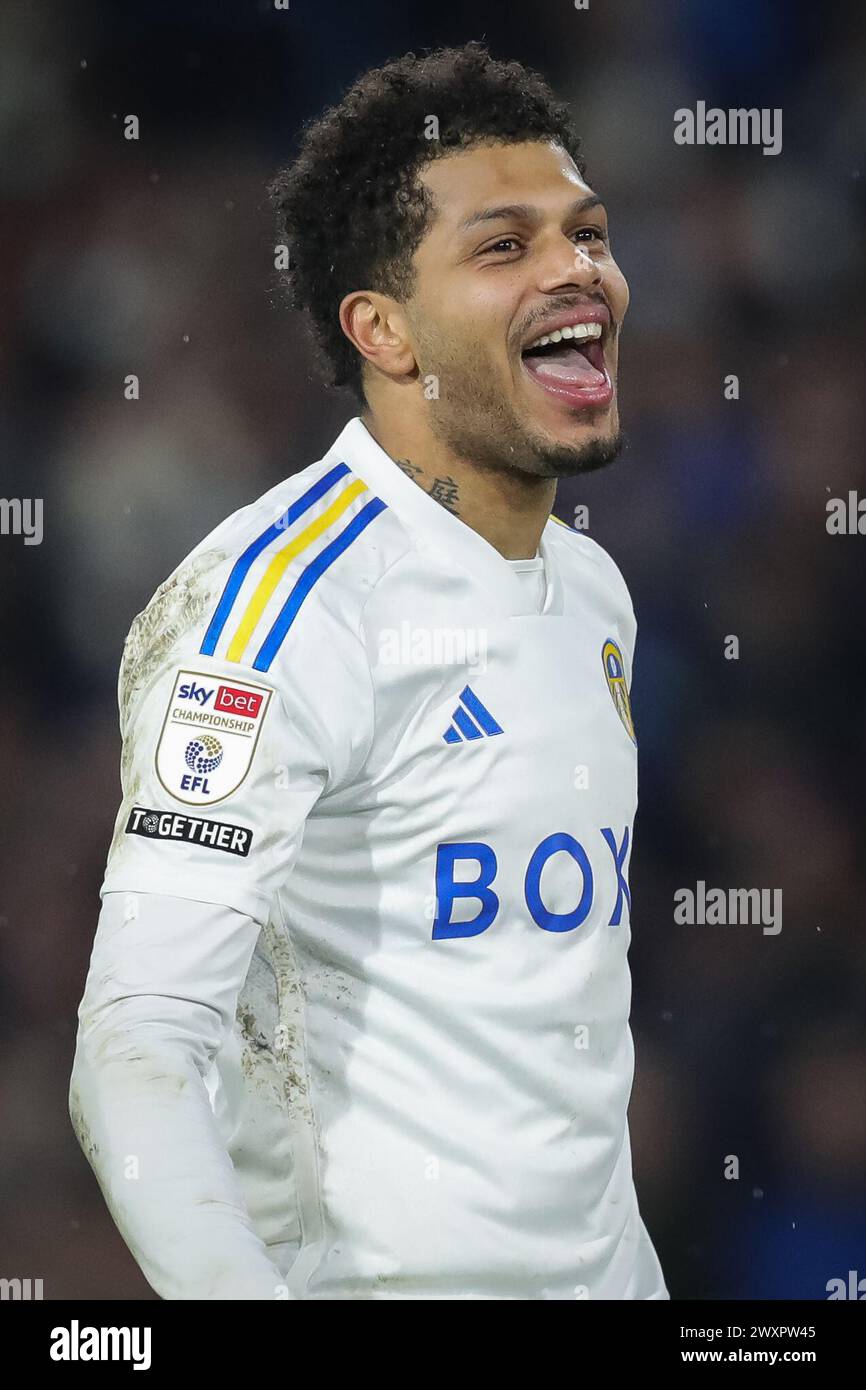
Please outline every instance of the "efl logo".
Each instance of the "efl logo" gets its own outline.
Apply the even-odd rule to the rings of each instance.
[[[257,719],[262,707],[263,698],[261,694],[231,686],[221,685],[217,693],[215,708],[220,711],[239,714],[251,719]]]

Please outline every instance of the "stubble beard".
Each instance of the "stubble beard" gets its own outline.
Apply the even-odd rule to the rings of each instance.
[[[626,440],[617,425],[610,433],[573,443],[557,441],[541,432],[528,429],[520,420],[510,403],[491,387],[493,372],[487,376],[465,360],[425,352],[426,365],[419,370],[422,381],[433,376],[438,380],[439,396],[429,402],[429,425],[437,440],[456,456],[479,468],[496,472],[518,472],[535,478],[554,479],[572,477],[601,469],[611,463],[623,449]],[[580,412],[589,424],[601,410]]]

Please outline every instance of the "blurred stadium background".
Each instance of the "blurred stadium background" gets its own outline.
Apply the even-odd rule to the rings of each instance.
[[[203,0],[60,4],[7,0],[0,11],[0,118],[3,312],[0,328],[2,496],[44,498],[43,544],[0,536],[3,672],[0,681],[0,1001],[2,1106],[0,1276],[43,1278],[46,1298],[152,1298],[108,1216],[65,1114],[76,1016],[99,906],[97,895],[119,794],[116,674],[125,632],[158,583],[218,519],[324,452],[355,405],[319,386],[304,337],[274,287],[272,221],[263,185],[291,152],[298,127],[364,69],[409,49],[482,37],[494,53],[538,66],[575,108],[594,184],[610,204],[615,252],[632,285],[619,388],[630,448],[611,471],[561,488],[559,515],[588,504],[591,534],[610,549],[630,583],[640,626],[633,697],[640,746],[641,799],[632,864],[635,1085],[630,1121],[639,1200],[675,1298],[825,1298],[828,1279],[866,1272],[866,933],[863,920],[864,538],[827,535],[826,500],[866,486],[862,337],[863,67],[866,9],[852,2],[817,8],[794,0],[592,0],[587,12],[564,0],[515,5],[446,0],[422,8],[393,3],[207,3]],[[783,152],[675,145],[672,112],[696,104],[783,108]],[[709,886],[782,888],[784,928],[675,925],[672,894],[703,879]],[[141,376],[141,401],[124,401],[123,378]],[[141,139],[123,140],[122,118],[140,116]],[[740,636],[740,661],[723,659],[726,635]],[[739,375],[740,400],[723,399],[726,374]],[[739,1155],[740,1180],[724,1180],[725,1157]]]

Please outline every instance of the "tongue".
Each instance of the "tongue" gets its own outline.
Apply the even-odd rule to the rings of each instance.
[[[606,379],[604,373],[594,368],[580,350],[566,347],[542,356],[526,356],[524,360],[527,370],[538,377],[552,381],[568,382],[588,386],[602,386]]]

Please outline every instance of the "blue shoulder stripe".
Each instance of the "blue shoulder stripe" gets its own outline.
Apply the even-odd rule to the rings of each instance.
[[[341,478],[350,471],[347,464],[341,462],[324,475],[293,503],[280,518],[251,543],[234,564],[220,600],[209,625],[200,649],[201,654],[213,655],[236,598],[250,569],[258,556],[273,541],[279,537]]]
[[[386,505],[381,499],[375,497],[362,508],[345,528],[304,570],[296,582],[257,655],[252,668],[261,671],[268,670],[305,599],[316,582],[329,567],[351,544],[362,531],[385,509]]]

